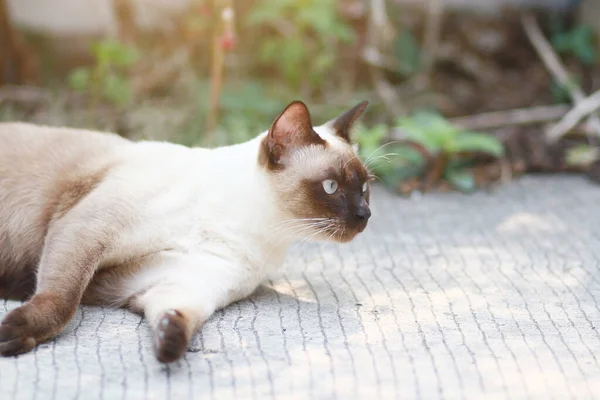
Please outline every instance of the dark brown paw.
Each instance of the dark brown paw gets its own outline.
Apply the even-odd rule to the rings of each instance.
[[[9,313],[4,319],[0,325],[0,356],[14,356],[31,351],[36,346],[36,341],[24,313],[21,308],[17,308]]]
[[[188,337],[186,331],[186,320],[182,313],[176,310],[169,310],[162,315],[158,322],[155,334],[154,349],[155,354],[158,360],[163,363],[168,363],[176,361],[183,356],[187,349],[188,345]]]

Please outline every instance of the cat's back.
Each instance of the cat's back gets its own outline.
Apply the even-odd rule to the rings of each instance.
[[[76,129],[48,127],[24,123],[0,123],[0,205],[7,206],[6,202],[8,198],[20,198],[20,201],[41,195],[52,188],[54,190],[61,185],[108,168],[115,158],[119,147],[129,145],[129,141],[116,135]]]
[[[48,223],[60,208],[72,205],[99,183],[115,162],[118,149],[127,145],[131,142],[116,135],[73,129],[48,127],[24,123],[0,123],[0,276],[3,269],[36,262],[43,240]]]
[[[80,129],[63,128],[44,126],[18,122],[0,123],[0,165],[4,173],[9,164],[12,171],[28,166],[33,162],[37,165],[50,165],[59,167],[63,164],[71,162],[76,158],[86,157],[95,154],[101,155],[101,152],[122,144],[129,143],[129,141],[114,134],[97,132]],[[23,160],[23,163],[18,163],[18,160]]]

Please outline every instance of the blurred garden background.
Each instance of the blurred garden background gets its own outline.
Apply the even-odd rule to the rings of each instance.
[[[600,105],[600,40],[600,0],[0,0],[0,119],[113,131],[132,139],[166,140],[191,145],[214,146],[244,141],[265,130],[286,104],[298,98],[308,104],[315,124],[321,124],[366,98],[371,104],[356,133],[362,155],[383,183],[400,194],[429,190],[453,190],[470,191],[497,185],[525,172],[575,172],[600,180],[600,120],[594,113]]]

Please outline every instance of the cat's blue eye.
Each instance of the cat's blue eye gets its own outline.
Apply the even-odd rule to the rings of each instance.
[[[334,180],[330,179],[326,179],[322,183],[324,189],[327,194],[331,194],[335,193],[338,189],[338,182]]]
[[[364,194],[367,190],[368,188],[368,184],[369,183],[365,182],[362,187],[362,191]]]

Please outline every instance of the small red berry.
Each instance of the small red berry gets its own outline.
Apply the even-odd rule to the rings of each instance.
[[[219,43],[222,49],[226,51],[230,51],[235,47],[236,43],[236,39],[234,34],[230,33],[226,33],[220,38]]]

